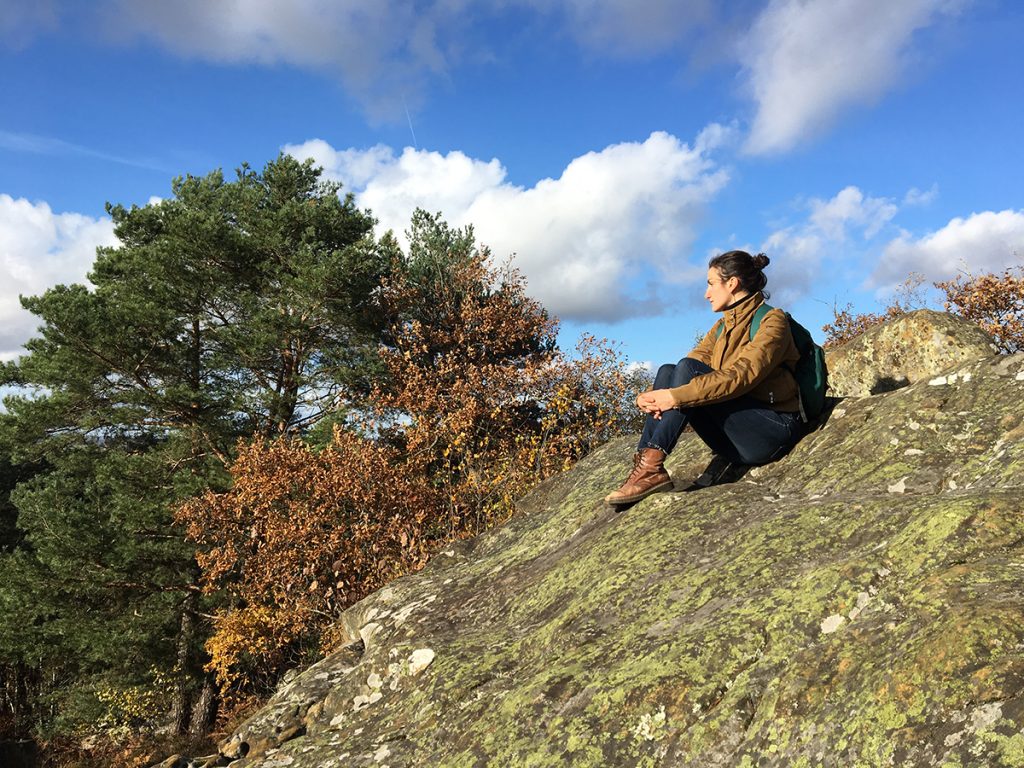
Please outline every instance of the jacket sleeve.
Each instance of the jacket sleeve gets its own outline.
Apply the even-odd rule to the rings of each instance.
[[[710,366],[711,362],[712,353],[717,336],[716,332],[723,321],[719,319],[705,335],[693,350],[686,357],[698,360],[703,363]]]
[[[694,378],[687,384],[670,390],[677,406],[682,407],[711,404],[739,397],[751,391],[784,362],[788,348],[792,343],[789,325],[784,313],[776,309],[766,315],[753,339],[745,344],[735,357],[720,369]],[[709,339],[706,335],[698,349]]]

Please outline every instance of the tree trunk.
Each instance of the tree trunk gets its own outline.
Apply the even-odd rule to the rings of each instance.
[[[33,726],[38,725],[34,721],[35,700],[39,694],[39,670],[20,662],[15,666],[15,690],[14,705],[15,723],[21,737],[26,737],[31,734]]]
[[[188,593],[182,606],[177,643],[174,677],[174,687],[171,712],[173,733],[178,736],[187,734],[192,714],[192,695],[189,672],[190,670],[191,652],[195,631],[195,622],[194,611],[196,599],[194,593]]]
[[[213,677],[207,673],[204,679],[202,688],[193,708],[189,732],[191,736],[204,736],[210,732],[216,718],[219,706],[219,699],[216,686]]]
[[[8,665],[0,665],[0,738],[9,739],[24,739],[29,737],[34,726],[39,725],[34,720],[35,702],[39,694],[40,671],[21,662]]]

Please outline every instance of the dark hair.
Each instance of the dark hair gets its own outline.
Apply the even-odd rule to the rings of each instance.
[[[764,289],[767,283],[767,277],[763,271],[771,261],[763,252],[752,257],[748,252],[740,250],[733,250],[721,254],[711,259],[709,263],[709,268],[716,268],[724,281],[733,277],[737,278],[742,289],[750,293],[761,291],[768,297],[768,293]]]

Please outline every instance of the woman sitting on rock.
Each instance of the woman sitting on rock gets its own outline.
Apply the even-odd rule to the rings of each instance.
[[[674,364],[662,365],[656,376],[653,389],[638,395],[637,404],[647,415],[632,473],[621,487],[604,498],[611,505],[630,505],[655,492],[672,490],[674,484],[663,464],[687,423],[714,452],[712,461],[693,487],[710,486],[744,465],[765,464],[788,452],[802,432],[797,381],[791,372],[800,356],[793,340],[785,313],[773,308],[763,318],[752,340],[750,334],[754,311],[766,300],[764,270],[770,258],[734,249],[710,260],[705,294],[713,311],[724,313],[687,357]]]

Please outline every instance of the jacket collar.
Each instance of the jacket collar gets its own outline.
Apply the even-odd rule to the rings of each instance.
[[[726,328],[730,329],[745,322],[749,322],[758,306],[764,302],[763,292],[757,291],[741,299],[723,311],[723,320]]]

